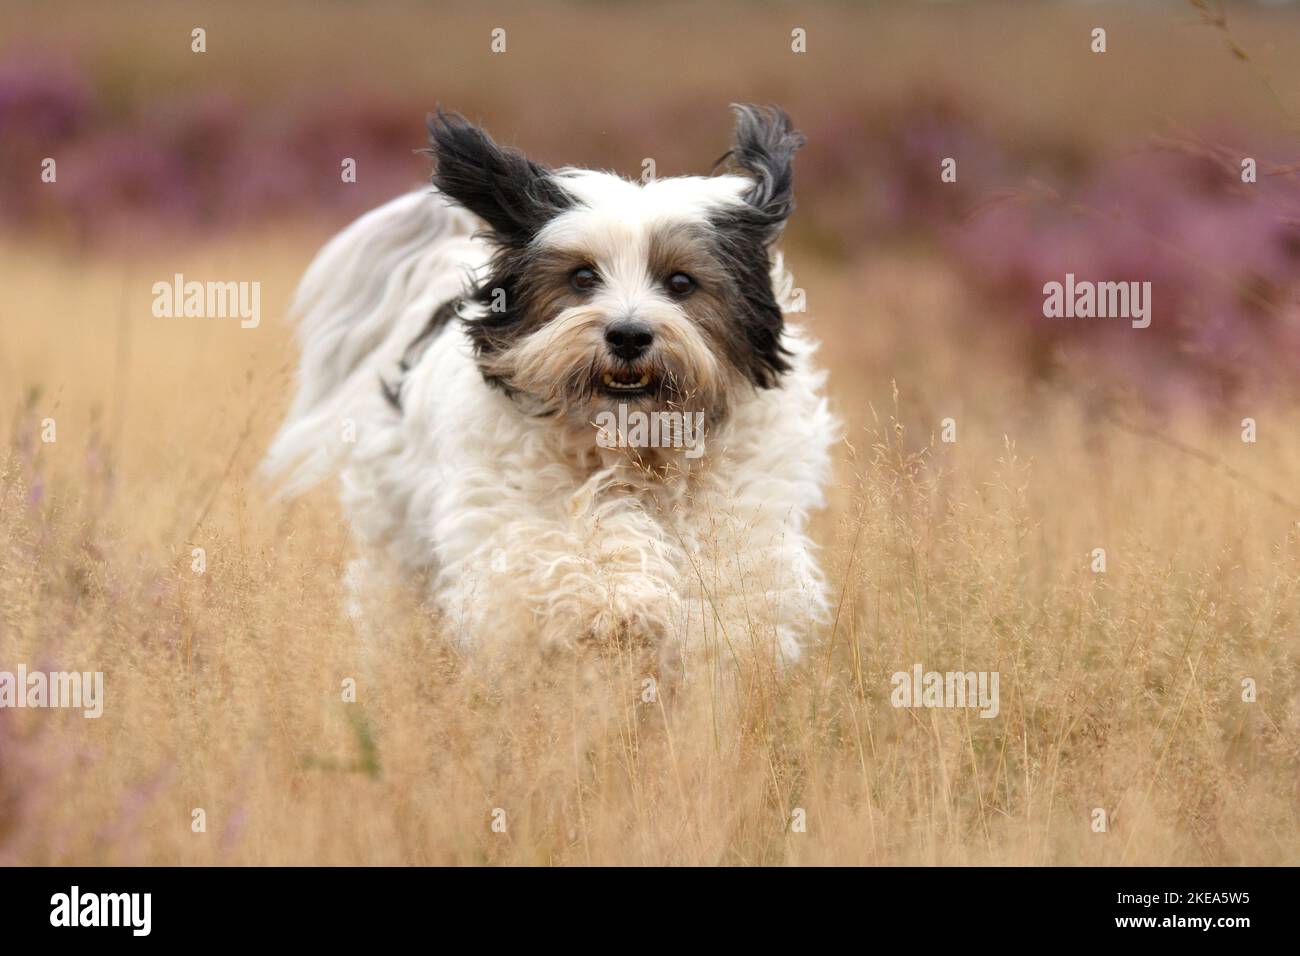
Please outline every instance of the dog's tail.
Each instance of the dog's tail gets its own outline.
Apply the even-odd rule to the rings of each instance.
[[[482,223],[429,188],[406,194],[362,216],[329,241],[314,259],[301,280],[292,307],[301,354],[296,398],[262,465],[264,475],[276,481],[282,495],[299,494],[330,474],[365,441],[365,428],[384,412],[381,378],[396,364],[404,345],[418,334],[439,304],[460,294],[476,267],[477,246],[469,238]]]

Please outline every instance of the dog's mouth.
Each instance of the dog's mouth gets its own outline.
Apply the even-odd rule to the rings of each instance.
[[[624,397],[647,394],[656,389],[657,384],[649,370],[625,369],[604,372],[601,378],[601,387],[606,394]]]

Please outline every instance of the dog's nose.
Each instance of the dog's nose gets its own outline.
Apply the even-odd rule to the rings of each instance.
[[[620,358],[630,361],[639,357],[648,349],[654,338],[651,328],[646,324],[631,320],[622,320],[610,325],[606,330],[604,337],[611,351]]]

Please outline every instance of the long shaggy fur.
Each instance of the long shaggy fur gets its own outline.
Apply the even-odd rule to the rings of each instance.
[[[447,633],[468,649],[517,637],[555,648],[625,638],[656,646],[668,660],[696,647],[764,647],[790,660],[828,615],[827,589],[806,530],[810,514],[821,506],[837,429],[812,360],[815,345],[790,309],[792,283],[772,245],[793,205],[790,162],[802,139],[779,111],[740,107],[732,174],[633,183],[603,172],[546,169],[497,144],[462,118],[441,114],[431,120],[431,150],[439,162],[434,187],[401,197],[359,219],[327,244],[305,275],[296,300],[302,356],[297,398],[265,464],[292,494],[334,474],[361,553],[348,575],[352,611],[365,617],[368,597],[388,578],[421,582]],[[642,411],[699,410],[707,425],[704,454],[692,458],[676,448],[610,448],[598,444],[592,418],[621,404]],[[631,316],[654,332],[653,348],[632,361],[611,354],[604,341],[608,327]],[[666,269],[690,272],[699,287],[681,299],[662,284]],[[597,288],[578,292],[570,277],[579,262],[599,276]],[[651,383],[623,399],[620,389],[639,375]]]

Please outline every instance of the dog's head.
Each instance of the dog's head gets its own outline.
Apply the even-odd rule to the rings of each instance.
[[[621,404],[648,410],[672,408],[724,414],[735,388],[772,387],[788,367],[782,341],[783,317],[771,284],[771,246],[793,208],[792,158],[804,141],[781,110],[739,105],[731,158],[736,173],[635,182],[607,173],[576,169],[551,170],[494,143],[484,131],[452,113],[430,117],[431,152],[438,162],[433,181],[440,191],[485,220],[495,251],[488,272],[474,292],[479,307],[469,325],[483,374],[534,411],[582,424]]]

